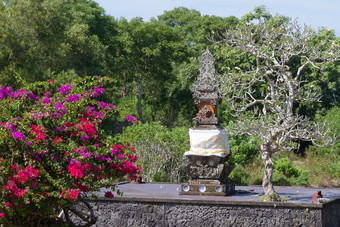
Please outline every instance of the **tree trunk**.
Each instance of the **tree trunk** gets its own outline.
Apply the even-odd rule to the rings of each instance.
[[[137,120],[141,122],[143,122],[142,119],[142,108],[141,103],[142,105],[141,101],[142,103],[142,81],[143,77],[142,75],[139,79],[139,91],[138,95],[137,110]]]
[[[273,166],[274,168],[273,162],[271,158],[271,154],[268,145],[262,144],[260,147],[262,155],[261,156],[262,160],[264,164],[264,176],[262,184],[265,195],[265,197],[275,199],[272,195],[275,193],[273,186],[272,180],[273,174]]]

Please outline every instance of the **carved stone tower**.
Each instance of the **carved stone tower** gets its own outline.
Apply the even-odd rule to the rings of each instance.
[[[220,126],[222,119],[218,117],[217,110],[218,104],[221,104],[222,97],[219,91],[219,83],[215,77],[214,58],[208,49],[200,56],[200,75],[194,83],[192,89],[194,101],[198,105],[199,111],[193,121],[196,125],[193,129],[189,129],[190,141],[190,151],[185,152],[185,156],[189,158],[190,164],[185,169],[191,180],[187,183],[182,184],[180,195],[218,195],[223,196],[232,194],[235,189],[235,184],[228,181],[228,177],[234,167],[233,162],[226,167],[225,163],[229,158],[231,154],[229,147],[229,141],[227,131]]]

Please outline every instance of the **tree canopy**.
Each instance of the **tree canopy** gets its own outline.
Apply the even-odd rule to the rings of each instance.
[[[85,0],[77,1],[48,0],[38,1],[11,0],[6,0],[1,2],[0,15],[0,76],[2,84],[14,84],[22,82],[29,82],[45,80],[50,78],[62,72],[73,71],[78,75],[96,74],[109,73],[108,64],[112,58],[114,46],[112,41],[115,37],[116,32],[114,19],[104,15],[104,10],[98,6],[95,2]]]
[[[167,84],[173,80],[172,68],[172,64],[184,60],[186,56],[184,49],[184,45],[181,41],[180,35],[170,27],[167,26],[163,23],[153,20],[150,22],[145,23],[141,18],[136,18],[128,22],[127,20],[123,19],[119,21],[119,30],[120,34],[119,38],[122,44],[124,58],[122,58],[120,63],[121,67],[125,69],[122,74],[127,80],[138,82],[138,92],[137,115],[138,120],[142,121],[142,98],[144,87],[150,87],[147,90],[147,102],[154,104],[161,104],[157,101],[165,95],[161,95]]]
[[[306,71],[320,71],[332,63],[340,59],[340,46],[334,42],[327,45],[314,41],[315,33],[310,27],[298,25],[297,21],[278,16],[270,17],[266,14],[262,16],[255,15],[256,23],[243,22],[236,30],[229,30],[222,34],[223,39],[214,43],[233,47],[241,51],[241,54],[248,56],[248,62],[240,67],[236,67],[222,77],[224,81],[222,85],[227,101],[231,103],[231,108],[236,118],[235,129],[235,134],[247,134],[260,137],[262,142],[259,146],[262,154],[262,159],[265,166],[264,177],[262,183],[266,195],[269,199],[274,192],[272,183],[273,169],[272,155],[299,139],[316,142],[317,140],[325,142],[326,138],[322,126],[310,121],[296,111],[296,105],[303,106],[320,101],[320,95],[307,80],[308,76],[303,76]]]

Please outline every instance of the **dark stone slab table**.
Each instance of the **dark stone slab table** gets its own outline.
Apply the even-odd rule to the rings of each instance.
[[[263,190],[261,186],[236,186],[236,191],[242,192],[229,196],[222,197],[220,196],[199,196],[179,195],[181,188],[181,184],[161,183],[144,183],[140,184],[126,183],[121,183],[116,186],[123,193],[123,197],[155,198],[164,199],[198,200],[217,201],[261,201],[261,197]],[[293,187],[275,186],[274,188],[279,195],[287,198],[290,203],[312,203],[313,193],[320,190],[323,196],[326,200],[331,199],[340,198],[340,188],[323,188],[301,187]],[[104,196],[104,192],[108,190],[103,188],[98,194],[100,196]],[[115,197],[120,197],[115,193]]]

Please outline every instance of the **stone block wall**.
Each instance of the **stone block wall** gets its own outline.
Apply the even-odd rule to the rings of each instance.
[[[322,226],[340,227],[340,199],[337,199],[333,201],[328,203],[325,203],[324,206],[322,210]]]
[[[158,226],[162,227],[179,226],[192,226],[197,227],[202,226],[206,227],[211,226],[245,226],[249,227],[254,226],[273,226],[277,227],[298,226],[318,227],[322,226],[333,227],[338,227],[340,222],[340,198],[324,204],[302,204],[283,202],[279,203],[257,202],[208,201],[192,200],[125,198],[115,198],[112,200],[103,199],[90,201],[94,211],[98,217],[97,223],[93,226],[99,227],[110,226],[135,226],[139,227],[146,226]]]

